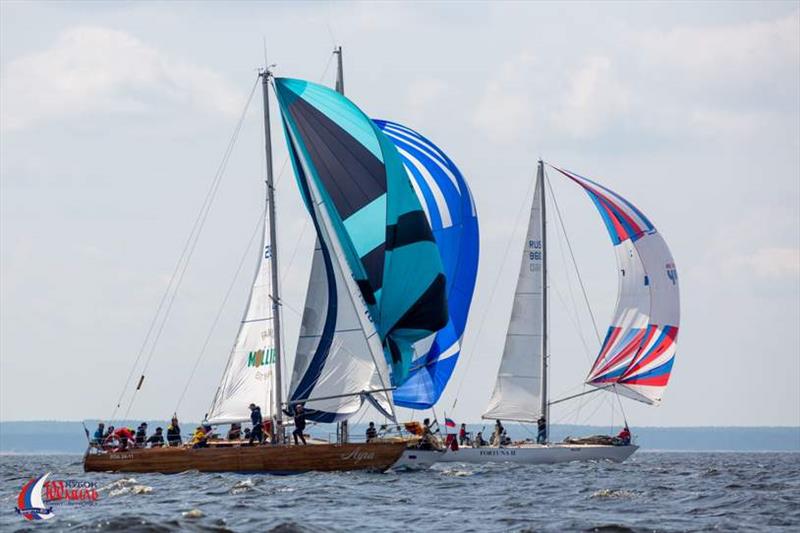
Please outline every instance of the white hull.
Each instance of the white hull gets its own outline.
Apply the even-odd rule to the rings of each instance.
[[[447,450],[437,461],[442,462],[483,463],[508,462],[530,464],[551,464],[578,461],[588,461],[607,460],[615,462],[623,462],[639,448],[635,445],[621,446],[597,445],[576,445],[562,444],[540,445],[529,444],[527,445],[501,447],[461,448],[455,451]]]
[[[406,449],[398,460],[394,464],[390,469],[411,470],[422,470],[429,469],[435,463],[441,461],[445,454],[445,451],[431,450],[422,450]]]

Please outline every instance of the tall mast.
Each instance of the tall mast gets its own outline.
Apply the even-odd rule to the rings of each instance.
[[[269,80],[272,74],[267,65],[260,75],[262,82],[264,117],[266,172],[266,204],[269,220],[269,251],[272,261],[271,273],[273,334],[275,350],[275,385],[274,398],[276,409],[276,425],[275,432],[280,443],[283,441],[282,418],[282,407],[283,403],[281,367],[282,363],[280,308],[277,243],[275,196],[273,177],[273,167],[269,104]]]
[[[543,334],[542,338],[541,399],[541,411],[542,415],[545,419],[545,442],[548,442],[550,421],[549,417],[548,386],[548,294],[547,259],[548,255],[547,248],[546,187],[544,181],[544,173],[543,160],[538,160],[537,185],[541,187],[540,204],[542,223],[542,271],[543,277],[542,322]]]
[[[339,46],[334,49],[333,53],[337,56],[337,69],[335,85],[335,90],[340,94],[344,95],[343,72],[343,68],[342,47]],[[345,419],[338,424],[337,431],[337,440],[341,443],[345,443],[349,441],[348,421]]]
[[[344,94],[343,73],[343,68],[342,47],[338,46],[333,52],[337,57],[337,72],[335,86],[335,90],[339,93],[343,95]]]

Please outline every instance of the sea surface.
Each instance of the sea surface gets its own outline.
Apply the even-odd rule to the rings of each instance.
[[[312,473],[290,476],[185,473],[173,475],[147,474],[88,474],[83,472],[81,455],[0,455],[0,531],[60,530],[195,531],[351,531],[355,530],[488,532],[495,531],[800,531],[800,453],[639,452],[625,463],[577,463],[547,466],[441,464],[422,472],[384,473]],[[99,492],[98,502],[86,506],[64,505],[54,507],[55,517],[45,522],[27,522],[14,511],[20,489],[31,477],[52,471],[50,479],[72,479],[96,482]]]

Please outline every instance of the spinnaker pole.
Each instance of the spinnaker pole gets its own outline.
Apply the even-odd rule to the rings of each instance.
[[[272,75],[268,65],[259,74],[262,80],[264,117],[266,172],[266,201],[269,220],[269,237],[270,241],[263,253],[270,254],[272,265],[271,271],[273,336],[275,351],[275,377],[274,404],[276,408],[275,420],[276,424],[275,433],[279,443],[283,443],[282,404],[283,406],[281,369],[282,361],[280,309],[281,304],[280,300],[278,266],[275,196],[273,176],[273,166],[269,104],[269,81]]]
[[[538,160],[537,181],[537,186],[540,187],[542,230],[542,273],[543,277],[542,298],[542,326],[543,330],[542,343],[542,360],[541,397],[541,415],[545,420],[545,442],[549,441],[549,424],[548,379],[548,303],[547,248],[546,189],[545,191],[543,160]]]

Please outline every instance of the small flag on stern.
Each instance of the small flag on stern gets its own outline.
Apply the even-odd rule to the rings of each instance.
[[[456,427],[456,423],[451,419],[449,418],[445,418],[445,426],[449,428],[454,428]]]

